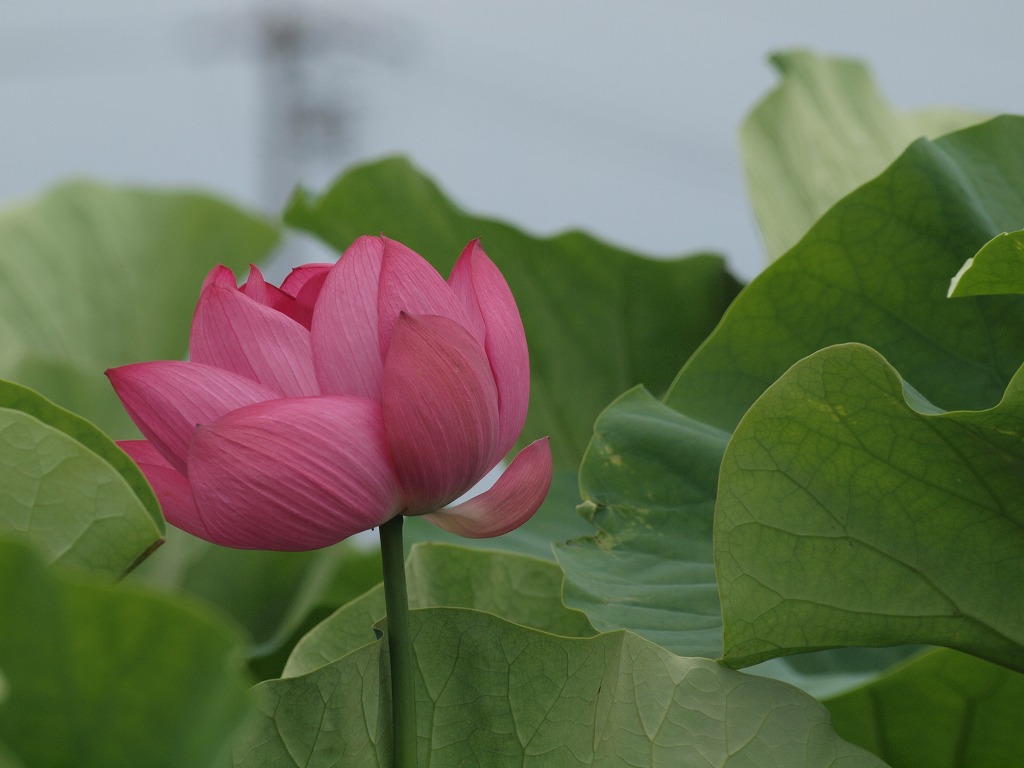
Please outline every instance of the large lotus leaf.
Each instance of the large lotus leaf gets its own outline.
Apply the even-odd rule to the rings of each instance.
[[[621,631],[585,638],[566,638],[523,627],[479,611],[441,608],[415,611],[410,616],[417,670],[418,765],[477,765],[498,766],[701,766],[786,766],[884,766],[876,757],[837,738],[823,706],[791,686],[729,670],[709,660],[677,657],[632,633]],[[260,766],[377,766],[390,764],[389,687],[382,640],[365,645],[341,659],[302,676],[257,685],[262,719],[235,748],[235,765],[249,768]]]
[[[144,766],[152,768],[221,765],[231,736],[250,712],[251,704],[242,663],[242,643],[238,633],[197,604],[150,591],[96,583],[79,575],[52,572],[25,544],[0,540],[0,663],[9,684],[8,698],[0,706],[0,741],[24,764],[33,768]]]
[[[469,608],[489,612],[521,625],[563,636],[591,637],[596,632],[582,613],[565,607],[558,599],[562,578],[561,570],[553,563],[533,557],[443,544],[422,543],[413,546],[406,564],[410,606],[414,608],[443,607]],[[385,616],[383,586],[378,586],[344,606],[306,635],[296,646],[286,666],[284,675],[290,677],[301,675],[339,659],[374,640],[373,625]]]
[[[1019,589],[1024,577],[1024,370],[1012,381],[1001,404],[987,411],[943,413],[916,393],[876,351],[852,343],[826,349],[798,363],[760,397],[738,426],[723,458],[715,525],[715,556],[725,624],[725,662],[737,667],[775,656],[833,646],[923,643],[952,647],[1024,671],[1024,608]]]
[[[780,84],[759,103],[744,122],[740,135],[747,181],[758,223],[771,260],[790,249],[834,203],[885,169],[912,141],[922,136],[933,137],[982,121],[983,115],[949,109],[903,112],[896,110],[878,90],[866,66],[855,60],[823,57],[808,51],[791,51],[770,58],[782,77]]]
[[[951,301],[945,298],[949,277],[997,231],[1018,228],[1024,216],[1024,171],[1024,120],[1005,118],[933,142],[917,142],[889,170],[836,205],[795,249],[767,269],[735,300],[720,325],[682,371],[666,398],[664,424],[655,430],[638,418],[632,431],[624,428],[621,452],[631,445],[638,467],[663,451],[660,434],[683,415],[729,434],[753,401],[796,361],[832,343],[859,339],[883,350],[914,385],[943,407],[987,407],[997,402],[1024,355],[1024,303],[1017,297],[985,297]],[[650,506],[642,496],[591,515],[600,523],[611,518],[618,524],[613,538],[603,529],[592,543],[578,542],[557,552],[566,573],[566,596],[600,627],[617,623],[642,632],[692,621],[695,629],[707,629],[708,606],[680,599],[698,562],[672,554],[698,547],[693,538],[707,533],[696,527],[659,540],[655,533],[674,529],[671,508],[657,517],[630,513]],[[613,466],[588,468],[585,462],[580,477],[607,472],[626,496],[672,482],[662,473],[633,477]],[[591,583],[627,585],[633,580],[633,597],[624,591],[614,600],[603,600]],[[636,577],[638,561],[660,562],[646,571],[661,599],[653,599]],[[711,468],[702,485],[715,491],[718,468]],[[660,635],[659,641],[673,647],[672,640]]]
[[[36,200],[0,212],[0,375],[33,388],[119,437],[131,434],[131,425],[102,372],[108,367],[144,360],[182,358],[186,351],[190,320],[204,275],[218,262],[237,270],[262,259],[276,241],[276,231],[265,222],[208,196],[189,193],[171,193],[77,183],[56,188]]]
[[[249,633],[250,668],[262,678],[278,676],[294,644],[310,629],[339,607],[361,595],[381,580],[380,551],[348,542],[312,552],[279,552],[229,549],[211,544],[172,528],[168,530],[167,542],[132,573],[132,579],[201,597],[229,615]]]
[[[164,527],[157,501],[140,471],[115,444],[93,425],[23,386],[0,380],[0,534],[14,534],[32,542],[49,561],[119,576],[160,541]]]
[[[563,595],[566,605],[584,611],[598,629],[609,630],[623,625],[679,655],[719,658],[722,654],[722,618],[713,558],[712,527],[718,470],[729,435],[679,414],[641,389],[632,390],[610,405],[596,422],[594,438],[580,468],[581,490],[586,501],[581,508],[599,532],[595,537],[577,539],[555,549],[566,574]],[[849,648],[769,661],[750,671],[789,682],[817,696],[848,689],[912,653],[911,648],[884,649]]]
[[[864,687],[825,702],[832,715],[836,731],[848,740],[874,752],[895,768],[958,768],[962,766],[1008,766],[1018,764],[1024,751],[1024,733],[1019,726],[1024,720],[1024,675],[967,655],[945,649],[939,649],[924,654]]]
[[[915,142],[887,171],[834,206],[793,249],[763,272],[733,303],[718,329],[684,367],[665,400],[669,405],[690,416],[731,431],[753,401],[797,360],[829,345],[857,341],[876,348],[929,400],[944,409],[989,407],[997,402],[1024,355],[1024,299],[1016,296],[981,297],[956,301],[945,299],[950,277],[987,242],[999,233],[1024,228],[1024,118],[1003,117],[936,140]]]
[[[589,439],[593,421],[606,404],[623,391],[641,382],[660,395],[682,364],[713,328],[739,288],[718,256],[702,255],[673,260],[644,259],[575,231],[546,239],[535,238],[503,223],[469,215],[453,205],[433,183],[402,159],[390,159],[351,170],[318,199],[300,190],[286,214],[287,224],[309,231],[340,251],[360,235],[384,233],[417,250],[446,276],[466,243],[479,236],[487,253],[501,269],[517,299],[530,347],[531,399],[524,441],[549,434],[556,467],[575,470]]]
[[[584,610],[600,630],[627,627],[680,655],[720,657],[722,625],[712,548],[712,526],[718,468],[729,435],[681,415],[638,387],[619,398],[597,419],[592,440],[580,468],[580,488],[585,501],[580,510],[599,531],[595,537],[577,539],[556,548],[557,559],[567,573],[563,595],[567,605]]]
[[[970,296],[1006,294],[1024,294],[1024,231],[999,234],[986,244],[975,256],[968,260],[951,281],[948,296],[956,298]]]

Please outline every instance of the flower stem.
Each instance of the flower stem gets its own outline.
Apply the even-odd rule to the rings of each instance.
[[[395,768],[414,768],[416,764],[416,728],[415,667],[409,623],[409,607],[405,571],[402,532],[404,516],[400,514],[380,526],[380,533],[391,679],[393,750]]]

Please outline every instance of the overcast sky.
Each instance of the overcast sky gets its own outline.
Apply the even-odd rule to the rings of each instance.
[[[296,9],[297,3],[255,3],[238,0],[24,0],[4,0],[0,28],[0,202],[29,196],[68,176],[206,188],[249,206],[272,207],[284,200],[282,173],[319,189],[346,164],[397,152],[408,155],[469,211],[500,217],[539,235],[578,226],[626,247],[661,256],[710,249],[726,254],[737,273],[750,278],[764,261],[744,190],[736,134],[744,115],[775,82],[766,54],[795,46],[865,58],[891,101],[904,108],[946,104],[997,112],[1020,112],[1024,50],[1019,41],[1024,4],[991,0],[915,2],[688,2],[684,0],[519,0],[512,2],[384,0],[313,5],[318,50],[304,71],[305,102],[318,107],[322,132],[313,157],[298,168],[266,133],[282,110],[268,110],[265,97],[274,87],[260,53],[259,20],[269,8]]]

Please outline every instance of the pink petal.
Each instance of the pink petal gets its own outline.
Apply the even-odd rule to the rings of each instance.
[[[307,550],[328,546],[358,532],[374,528],[394,516],[400,508],[398,486],[387,451],[380,404],[360,397],[326,397],[286,399],[261,403],[232,412],[214,424],[197,428],[189,454],[189,477],[196,503],[215,541],[230,547],[282,550]]]
[[[542,504],[548,492],[552,477],[552,462],[548,437],[530,444],[519,453],[492,488],[461,504],[424,516],[429,522],[452,533],[469,538],[486,538],[501,535],[517,528],[530,519]]]
[[[291,316],[295,320],[310,330],[315,306],[326,280],[329,270],[325,269],[310,277],[303,283],[296,296]]]
[[[193,319],[190,341],[190,353],[193,362],[219,367],[266,385],[282,396],[309,396],[319,394],[313,363],[309,332],[284,314],[254,301],[235,289],[215,284],[207,287],[202,293]]]
[[[434,316],[413,316],[402,313],[396,326],[384,366],[383,399],[385,426],[393,460],[404,495],[408,515],[435,511],[468,489],[491,468],[497,432],[497,393],[486,357],[480,345],[462,326],[447,318]]]
[[[118,446],[139,466],[156,495],[166,520],[173,525],[193,535],[211,542],[211,536],[197,510],[187,478],[171,466],[156,449],[147,440],[119,441]]]
[[[279,397],[273,390],[241,376],[216,368],[196,363],[176,361],[156,361],[128,365],[107,370],[106,374],[132,420],[157,451],[178,471],[185,474],[188,448],[194,428],[198,423],[211,423],[231,411],[242,406]]]
[[[530,365],[525,333],[516,303],[502,274],[475,240],[467,245],[456,264],[448,281],[452,288],[469,312],[484,328],[484,346],[498,390],[499,406],[499,428],[495,462],[503,457],[513,446],[524,426],[528,407],[530,384]]]
[[[281,285],[281,290],[290,296],[297,297],[307,283],[314,279],[318,280],[322,287],[322,281],[334,265],[329,263],[308,263],[292,269]]]
[[[404,312],[411,315],[434,315],[448,318],[473,332],[477,331],[470,316],[449,286],[429,262],[402,244],[383,237],[383,258],[380,275],[378,327],[379,331],[379,347],[381,358],[385,356],[400,313]],[[477,336],[477,341],[482,343],[482,336]]]
[[[237,289],[237,283],[234,275],[232,271],[223,265],[218,265],[210,271],[204,280],[200,293],[205,290],[211,285],[220,285],[224,287],[233,288]]]
[[[313,312],[312,329],[312,347],[318,381],[324,394],[355,395],[379,400],[383,367],[377,332],[378,313],[377,300],[383,251],[381,238],[361,237],[347,249],[327,275]]]
[[[275,286],[267,283],[259,269],[254,265],[250,265],[250,273],[246,282],[240,289],[241,293],[259,304],[272,308],[289,316],[293,315],[294,303],[294,298]]]

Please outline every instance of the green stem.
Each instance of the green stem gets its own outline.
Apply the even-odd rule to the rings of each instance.
[[[409,623],[409,607],[405,573],[402,531],[404,516],[399,514],[379,527],[380,535],[387,620],[387,631],[391,677],[393,747],[395,768],[416,768],[416,726],[415,667]]]

